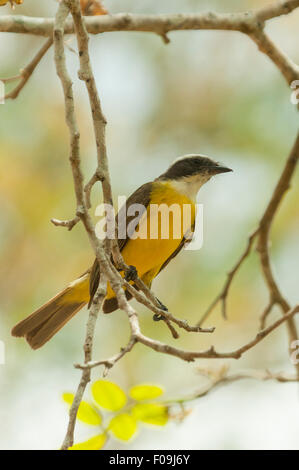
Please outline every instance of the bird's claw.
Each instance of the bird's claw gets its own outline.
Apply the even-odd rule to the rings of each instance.
[[[158,301],[159,307],[160,309],[165,311],[168,312],[168,308],[157,298],[156,297],[157,303]]]
[[[159,306],[160,309],[166,312],[168,312],[168,309],[157,297],[156,300],[158,302]],[[163,315],[159,314],[154,314],[153,316],[153,320],[156,321],[164,320],[163,319]]]
[[[125,279],[127,282],[136,280],[137,276],[138,276],[136,267],[132,265],[130,265],[126,271],[125,274]]]
[[[163,316],[159,314],[154,314],[153,316],[153,320],[155,321],[159,321],[163,319]]]

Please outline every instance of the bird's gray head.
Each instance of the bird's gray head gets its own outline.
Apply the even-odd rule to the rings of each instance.
[[[171,181],[176,186],[181,189],[182,192],[189,193],[193,196],[197,193],[201,186],[209,180],[213,175],[232,171],[231,169],[224,166],[206,156],[198,154],[192,154],[180,157],[174,161],[174,163],[161,175],[157,179],[157,181]]]
[[[218,174],[233,171],[229,168],[225,167],[217,162],[211,159],[206,156],[197,154],[193,154],[187,155],[177,158],[174,162],[163,174],[159,176],[158,180],[179,180],[183,178],[188,178],[194,176],[201,175],[210,179],[211,176]]]

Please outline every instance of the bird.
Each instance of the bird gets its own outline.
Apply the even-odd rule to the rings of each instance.
[[[119,211],[116,217],[116,227],[122,222],[125,226],[125,236],[118,237],[118,245],[124,261],[150,289],[153,280],[183,248],[189,241],[194,229],[196,216],[196,200],[197,194],[201,187],[215,175],[232,171],[233,170],[202,154],[189,154],[178,158],[170,165],[168,169],[154,180],[142,185],[127,199],[126,203]],[[38,349],[48,341],[80,310],[86,305],[90,306],[99,284],[101,275],[99,263],[95,260],[92,266],[80,276],[42,306],[12,328],[11,334],[16,337],[25,337],[32,349]],[[162,233],[162,218],[157,218],[157,212],[151,209],[163,206],[167,208],[176,207],[180,209],[187,205],[190,209],[190,217],[186,227],[182,222],[183,209],[178,220],[175,215],[169,216],[169,228],[168,237]],[[108,281],[106,296],[102,307],[103,313],[110,313],[118,309],[118,301]],[[135,288],[133,277],[121,271],[121,276],[126,277]],[[132,298],[132,294],[125,290],[128,301]],[[180,226],[178,233],[174,234],[178,221]],[[160,301],[161,308],[168,309]],[[140,209],[137,216],[134,208]],[[133,207],[132,212],[128,209]],[[151,236],[153,231],[155,236]],[[157,315],[154,319],[158,320]]]

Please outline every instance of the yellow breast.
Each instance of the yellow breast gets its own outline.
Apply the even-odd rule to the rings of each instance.
[[[136,230],[137,237],[128,241],[122,252],[123,258],[127,264],[135,266],[138,272],[139,277],[143,278],[145,282],[149,282],[159,271],[164,262],[169,258],[179,245],[185,233],[190,229],[194,222],[195,218],[195,205],[193,201],[173,188],[171,183],[155,182],[153,188],[151,195],[150,203]]]

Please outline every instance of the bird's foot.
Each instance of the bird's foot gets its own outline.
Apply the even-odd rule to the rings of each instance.
[[[131,265],[130,265],[126,271],[125,274],[125,279],[127,282],[134,281],[135,281],[138,276],[137,270],[135,266]]]
[[[157,302],[158,302],[159,306],[160,309],[166,311],[167,313],[168,309],[158,298],[156,298]],[[163,316],[159,314],[154,314],[153,316],[153,320],[155,321],[159,321],[163,319]]]

